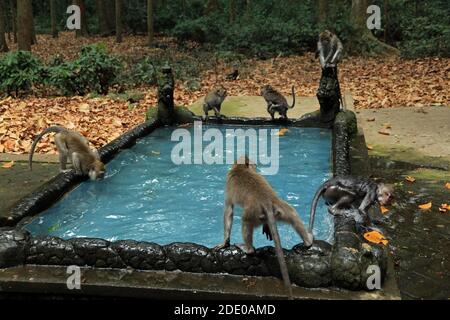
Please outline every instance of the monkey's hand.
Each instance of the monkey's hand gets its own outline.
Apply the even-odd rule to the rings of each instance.
[[[213,250],[216,251],[217,251],[224,248],[228,248],[230,245],[230,241],[229,239],[223,242],[223,243],[216,246],[215,246]]]
[[[268,225],[266,224],[263,225],[262,233],[267,236],[266,237],[266,238],[271,241],[273,240],[272,235],[270,231],[270,229]]]

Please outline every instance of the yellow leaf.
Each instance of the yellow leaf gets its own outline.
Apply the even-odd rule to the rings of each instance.
[[[447,182],[445,185],[446,190],[447,189],[450,189],[450,182]]]
[[[368,150],[373,150],[374,149],[372,145],[368,145],[366,146]]]
[[[162,154],[158,151],[153,151],[152,149],[151,153],[155,155],[159,155]]]
[[[383,214],[387,214],[385,213],[389,212],[389,209],[384,206],[382,206],[380,207],[382,215]]]
[[[276,135],[281,136],[283,136],[288,132],[290,131],[286,128],[281,128],[283,129],[280,129]]]
[[[390,133],[382,130],[381,130],[377,132],[380,134],[383,135],[390,135]]]
[[[8,169],[13,167],[14,165],[14,161],[9,161],[11,162],[8,162],[3,165],[2,164],[2,168]]]
[[[384,235],[377,231],[369,231],[371,232],[367,232],[364,234],[364,238],[368,241],[377,244],[381,244],[386,245],[388,244],[388,240],[384,237]]]
[[[444,213],[448,211],[449,209],[450,211],[450,205],[449,205],[445,203],[443,204],[441,204],[440,208],[439,206],[439,211]]]
[[[415,178],[411,176],[408,176],[404,179],[408,182],[413,183],[417,180]]]
[[[375,118],[368,118],[367,120],[368,122],[372,122],[375,121]]]
[[[432,205],[432,202],[428,202],[430,203],[423,204],[418,206],[420,209],[425,210],[431,209]]]

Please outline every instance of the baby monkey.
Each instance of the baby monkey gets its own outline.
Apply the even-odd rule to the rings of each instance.
[[[266,85],[261,88],[261,94],[264,98],[267,104],[267,110],[270,115],[272,120],[274,120],[275,111],[279,113],[282,119],[286,120],[288,119],[287,114],[287,110],[293,108],[295,105],[295,95],[294,86],[292,86],[292,93],[293,99],[292,104],[293,105],[289,106],[285,97],[271,86],[270,85]]]
[[[205,114],[205,120],[208,120],[208,112],[213,109],[216,117],[221,117],[220,113],[221,109],[221,106],[227,95],[227,93],[226,89],[222,86],[217,88],[207,94],[204,100],[203,106],[203,110]]]
[[[337,177],[324,182],[320,188],[317,191],[313,199],[310,214],[310,230],[314,222],[314,218],[318,201],[322,195],[329,206],[329,212],[334,215],[339,215],[342,209],[347,208],[355,207],[362,213],[364,218],[368,217],[368,209],[377,202],[381,205],[387,205],[392,201],[394,191],[393,186],[382,183],[377,183],[367,179],[360,179],[352,177]]]
[[[313,242],[313,236],[311,232],[306,229],[298,214],[294,208],[284,201],[279,198],[276,193],[265,179],[256,170],[256,165],[251,162],[247,157],[241,157],[233,166],[227,175],[225,204],[224,213],[224,242],[215,248],[219,249],[230,246],[230,236],[232,225],[234,205],[240,205],[244,210],[242,217],[242,232],[244,243],[236,245],[247,254],[251,254],[255,252],[253,245],[253,233],[255,228],[263,224],[267,225],[274,240],[276,253],[284,283],[289,293],[289,297],[292,298],[292,289],[276,223],[276,221],[286,222],[293,226],[296,231],[303,240],[305,245],[309,247]]]
[[[103,179],[105,174],[105,166],[100,160],[97,150],[90,150],[87,139],[77,132],[69,130],[60,126],[51,126],[38,135],[35,139],[32,145],[29,157],[29,163],[30,171],[32,168],[32,160],[36,145],[43,136],[49,133],[56,133],[55,137],[55,141],[59,154],[60,172],[67,172],[66,168],[67,158],[71,162],[75,170],[78,175],[88,175],[91,180]]]

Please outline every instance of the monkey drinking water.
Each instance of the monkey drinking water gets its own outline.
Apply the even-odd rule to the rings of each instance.
[[[292,86],[292,93],[293,99],[292,104],[293,105],[289,106],[285,97],[271,86],[270,85],[266,85],[261,88],[261,94],[264,98],[267,104],[267,110],[273,121],[274,119],[275,112],[279,113],[282,119],[286,120],[288,119],[287,114],[287,109],[292,109],[295,105],[295,93],[294,86]]]
[[[230,237],[232,225],[234,205],[240,205],[244,210],[242,216],[242,234],[244,243],[237,246],[247,254],[251,254],[255,252],[253,245],[253,233],[255,228],[263,224],[267,224],[274,239],[276,254],[280,267],[283,280],[289,291],[289,296],[292,297],[292,290],[285,260],[276,223],[278,221],[288,223],[293,226],[296,231],[303,240],[306,246],[311,246],[313,241],[313,236],[311,232],[306,229],[298,214],[294,208],[284,201],[279,198],[276,193],[265,179],[256,170],[256,165],[250,162],[247,157],[241,157],[233,166],[227,175],[225,204],[224,213],[224,242],[216,247],[216,249],[227,247],[230,245]]]
[[[340,178],[333,178],[323,183],[314,196],[311,207],[310,218],[310,228],[312,230],[317,204],[322,195],[329,206],[329,212],[334,215],[338,215],[342,209],[354,207],[358,209],[363,215],[363,217],[368,217],[368,209],[377,202],[381,205],[387,205],[393,200],[393,186],[382,183],[377,183],[367,179],[359,179],[351,177],[342,177]]]
[[[204,99],[203,110],[205,114],[205,120],[207,120],[209,111],[212,110],[214,111],[216,117],[220,117],[221,106],[227,95],[227,90],[223,87],[219,87],[208,93]]]
[[[80,134],[60,126],[51,126],[38,135],[35,139],[32,145],[29,157],[29,163],[30,171],[32,168],[32,160],[36,145],[45,134],[52,133],[56,133],[55,137],[55,141],[59,154],[60,171],[64,172],[66,171],[67,158],[71,162],[75,170],[78,175],[88,175],[91,180],[103,179],[105,172],[105,166],[100,160],[98,152],[90,149],[87,139]]]

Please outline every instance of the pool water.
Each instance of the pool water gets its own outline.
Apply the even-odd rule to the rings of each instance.
[[[191,242],[212,247],[223,241],[223,213],[224,191],[226,175],[232,165],[226,164],[188,164],[175,165],[171,159],[171,154],[175,145],[179,145],[179,141],[171,141],[171,135],[175,128],[167,127],[157,129],[149,135],[137,141],[136,145],[119,153],[107,166],[107,173],[104,180],[83,182],[54,205],[34,218],[25,228],[34,235],[49,235],[67,239],[77,237],[89,237],[106,239],[110,241],[130,239],[165,244],[176,242]],[[282,198],[296,208],[305,224],[309,224],[309,211],[312,198],[319,185],[331,176],[331,132],[325,129],[311,128],[289,128],[288,132],[279,138],[279,169],[277,174],[264,176]],[[319,202],[314,229],[315,239],[332,240],[333,223],[324,203]],[[280,224],[279,228],[283,247],[289,248],[303,241],[290,226]],[[242,212],[241,208],[235,208],[231,243],[242,243],[240,217]],[[254,239],[255,248],[273,244],[262,235],[261,228],[255,230]],[[257,127],[235,126],[204,126],[201,130],[216,128],[221,133],[231,135],[226,129],[258,129]],[[237,157],[250,147],[237,145],[233,148],[226,150],[227,154],[234,151]],[[265,127],[273,137],[271,130],[279,127]],[[192,134],[194,128],[181,129]],[[264,172],[267,168],[261,165],[259,171]],[[203,142],[204,148],[210,142]]]

